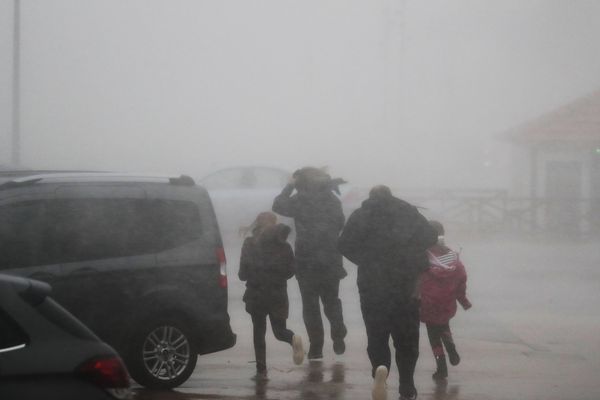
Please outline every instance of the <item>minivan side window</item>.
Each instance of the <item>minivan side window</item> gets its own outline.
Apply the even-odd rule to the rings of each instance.
[[[193,202],[158,200],[134,199],[74,199],[74,200],[56,200],[56,209],[52,212],[56,217],[56,241],[61,250],[61,263],[149,254],[177,247],[197,239],[201,236],[201,223],[197,207]]]
[[[50,213],[56,220],[55,229],[55,241],[58,251],[60,263],[95,260],[152,253],[154,248],[152,240],[152,221],[144,217],[148,214],[144,209],[147,205],[144,200],[124,199],[60,199],[52,202]]]
[[[201,221],[198,208],[193,202],[168,200],[134,199],[55,199],[57,200],[34,201],[15,205],[0,207],[0,269],[17,268],[38,265],[43,265],[149,254],[174,248],[199,239],[202,233]]]
[[[202,235],[200,214],[197,205],[192,202],[184,201],[173,201],[155,200],[147,211],[152,215],[148,217],[153,219],[153,235],[156,241],[155,245],[157,250],[161,251],[177,247],[193,241],[199,239]]]

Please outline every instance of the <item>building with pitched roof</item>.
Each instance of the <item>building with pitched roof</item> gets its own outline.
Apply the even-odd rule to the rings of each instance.
[[[511,192],[513,196],[521,196],[530,198],[537,209],[535,213],[538,221],[542,221],[546,229],[554,229],[570,232],[598,231],[600,220],[600,89],[508,132],[508,137],[513,142],[512,179]]]

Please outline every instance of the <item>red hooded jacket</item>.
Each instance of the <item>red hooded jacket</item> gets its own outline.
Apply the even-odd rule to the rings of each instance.
[[[456,302],[458,301],[464,309],[470,308],[471,304],[466,296],[466,284],[467,278],[465,269],[459,258],[457,253],[447,248],[437,246],[428,250],[428,255],[430,266],[421,276],[421,284],[420,288],[421,300],[420,318],[422,322],[433,324],[446,324],[455,315],[457,308]]]

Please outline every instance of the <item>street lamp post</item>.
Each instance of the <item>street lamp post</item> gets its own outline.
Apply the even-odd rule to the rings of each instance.
[[[14,0],[13,36],[13,65],[12,104],[12,156],[11,160],[13,165],[16,167],[20,166],[20,97],[20,0]]]

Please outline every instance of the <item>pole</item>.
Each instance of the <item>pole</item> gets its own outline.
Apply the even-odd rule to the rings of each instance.
[[[406,7],[405,0],[386,0],[383,2],[384,8],[384,55],[383,59],[384,65],[384,87],[383,92],[385,127],[389,135],[396,140],[402,133],[405,111],[405,95],[406,89],[403,84],[404,74],[405,31]]]
[[[14,0],[13,36],[13,70],[12,99],[12,163],[14,167],[20,166],[20,82],[20,0]]]

